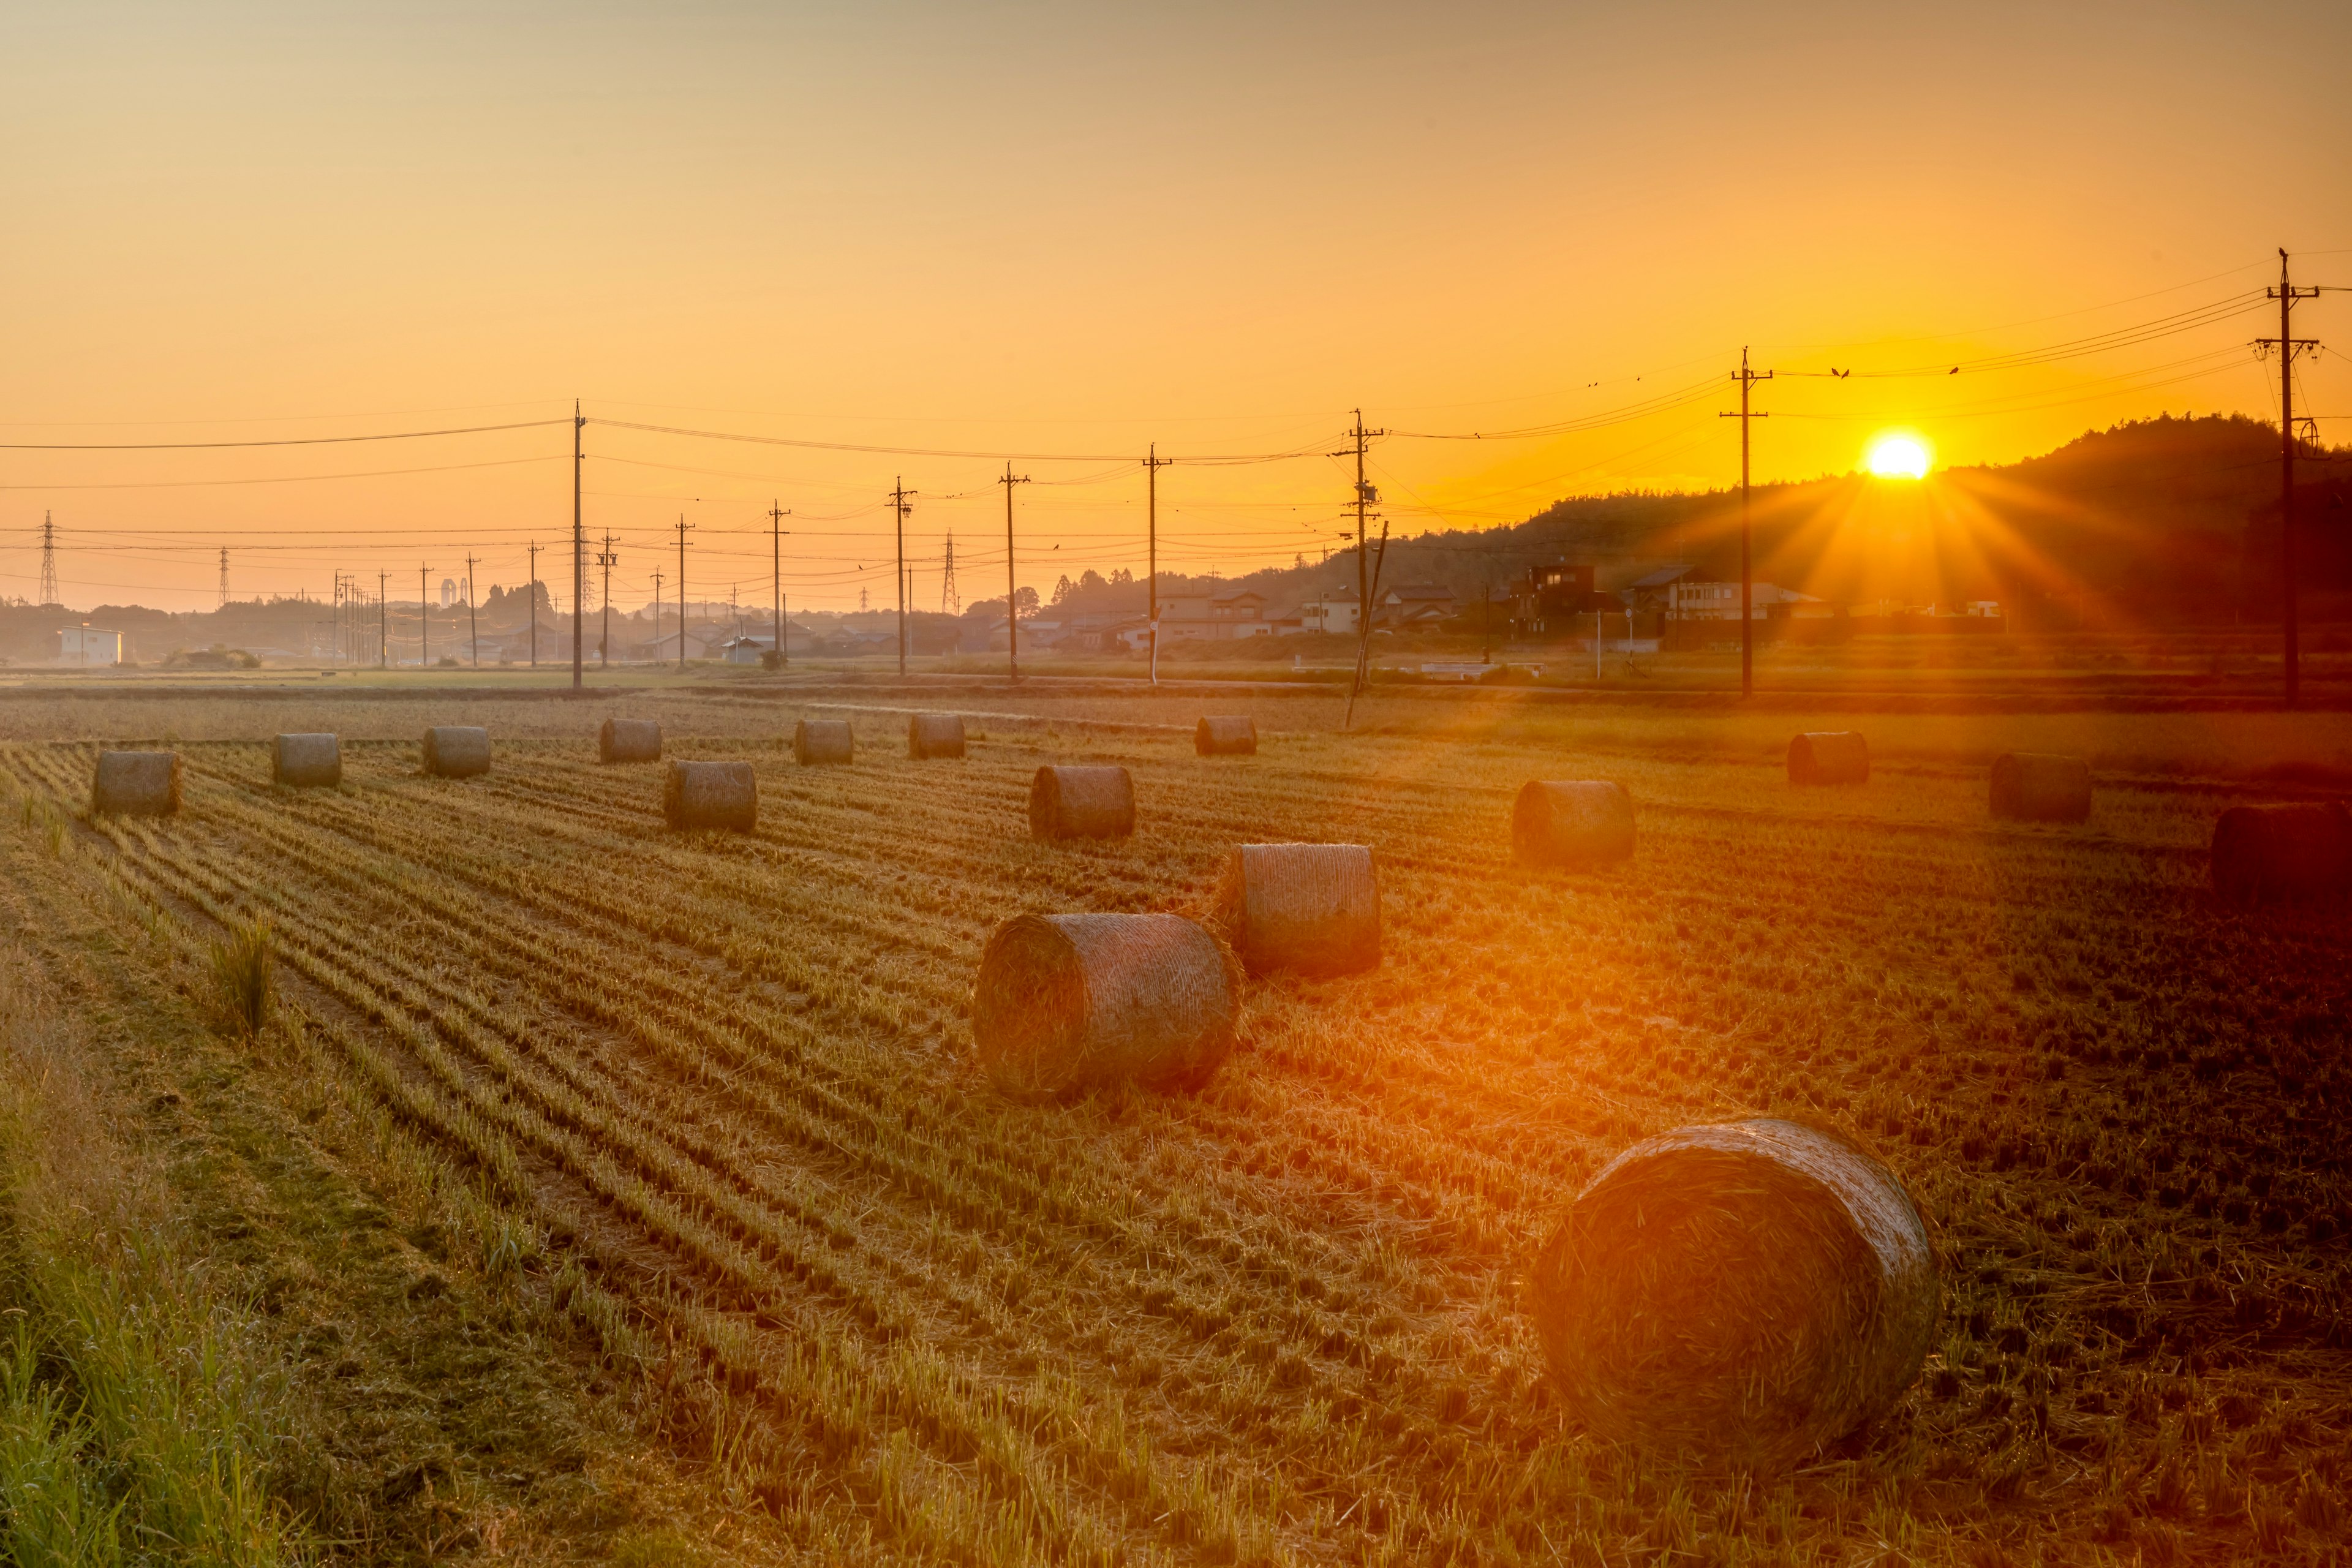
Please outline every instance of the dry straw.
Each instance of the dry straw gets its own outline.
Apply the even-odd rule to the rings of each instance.
[[[1990,809],[1995,817],[2033,821],[2081,821],[2089,817],[2093,788],[2088,763],[2084,759],[2053,754],[2011,752],[1995,759],[1990,778]]]
[[[803,765],[848,763],[853,761],[855,745],[852,723],[845,720],[824,721],[801,720],[795,725],[793,745],[795,761]]]
[[[182,803],[182,763],[177,752],[126,751],[103,751],[99,753],[93,778],[91,805],[94,813],[131,816],[163,816],[177,814]]]
[[[272,772],[275,784],[295,787],[337,787],[341,780],[339,739],[333,732],[278,733],[272,741]]]
[[[961,758],[965,754],[965,736],[963,721],[960,716],[951,714],[918,714],[910,719],[908,730],[909,756],[916,759]]]
[[[1787,756],[1788,781],[1794,785],[1830,785],[1860,784],[1869,781],[1870,759],[1866,740],[1859,731],[1799,733],[1790,742]]]
[[[422,743],[422,763],[424,772],[430,775],[453,778],[470,777],[488,773],[491,763],[490,744],[487,728],[462,726],[434,726],[425,730]]]
[[[1590,866],[1626,859],[1633,853],[1635,836],[1633,809],[1629,794],[1620,783],[1604,781],[1530,781],[1522,787],[1514,805],[1512,829],[1514,853],[1524,864]]]
[[[1187,1088],[1206,1081],[1231,1047],[1239,1016],[1240,968],[1234,954],[1201,924],[1173,914],[1087,913],[1019,916],[1000,924],[984,947],[973,989],[972,1021],[979,1060],[993,1083],[1005,1093],[1030,1100],[1065,1096],[1121,1080],[1158,1088]]]
[[[1131,776],[1126,767],[1112,765],[1048,765],[1038,768],[1034,777],[1027,810],[1033,837],[1041,840],[1124,837],[1133,834],[1136,818],[1135,795]]]
[[[664,777],[663,807],[667,825],[674,829],[729,829],[751,832],[757,825],[757,784],[753,768],[749,762],[692,761],[673,760],[667,763]]]
[[[1253,974],[1282,970],[1317,976],[1351,973],[1377,966],[1381,949],[1380,889],[1371,850],[1363,846],[1317,844],[1239,845],[1228,857],[1215,901],[1215,922]]]
[[[600,726],[598,744],[600,763],[617,763],[653,762],[660,760],[662,752],[662,731],[658,721],[651,720],[608,718]]]
[[[1196,753],[1202,756],[1255,754],[1257,749],[1257,738],[1253,719],[1245,715],[1205,716],[1199,720],[1195,734]]]
[[[1887,1409],[1916,1375],[1937,1323],[1939,1289],[1936,1261],[1921,1217],[1899,1182],[1879,1160],[1837,1135],[1786,1121],[1760,1119],[1674,1131],[1628,1148],[1591,1179],[1536,1259],[1528,1279],[1529,1304],[1554,1380],[1593,1435],[1741,1468],[1773,1470],[1803,1461]]]
[[[2352,815],[2339,803],[2233,807],[2222,813],[2216,825],[2210,848],[2210,868],[2213,890],[2226,898],[2243,902],[2342,898],[2352,881]]]

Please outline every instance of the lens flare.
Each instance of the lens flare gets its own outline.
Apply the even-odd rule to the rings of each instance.
[[[1918,479],[1924,478],[1931,465],[1932,454],[1926,441],[1915,434],[1904,431],[1884,432],[1872,439],[1864,457],[1864,467],[1873,476],[1885,479]]]

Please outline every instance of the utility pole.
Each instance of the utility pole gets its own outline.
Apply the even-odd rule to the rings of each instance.
[[[902,678],[906,675],[908,652],[906,616],[907,584],[904,548],[904,521],[912,510],[908,499],[912,493],[904,489],[902,475],[894,483],[891,500],[894,513],[897,545],[898,631],[898,672]],[[1013,606],[1008,605],[1009,616]]]
[[[961,616],[961,600],[955,579],[955,562],[952,530],[950,528],[946,536],[942,584],[941,613],[951,617]]]
[[[530,623],[530,661],[532,668],[536,668],[537,601],[539,595],[539,582],[536,572],[536,556],[541,548],[534,542],[526,547],[530,563],[530,584],[528,595],[528,605]]]
[[[780,665],[788,660],[785,643],[783,598],[781,586],[781,518],[791,513],[789,509],[781,509],[779,500],[772,497],[772,571],[775,614],[773,643]]]
[[[1030,482],[1028,476],[1015,476],[1008,460],[1006,470],[1000,482],[1005,486],[1008,586],[1008,665],[1010,680],[1017,683],[1019,677],[1017,659],[1017,590],[1015,576],[1013,527],[1013,487],[1020,483]]]
[[[469,554],[466,559],[467,569],[466,586],[469,625],[469,639],[471,643],[471,658],[474,668],[478,668],[478,628],[472,589],[472,578],[478,559]]]
[[[1359,587],[1360,655],[1349,697],[1351,712],[1354,697],[1365,682],[1371,616],[1370,594],[1372,588],[1369,558],[1368,508],[1377,500],[1377,489],[1365,479],[1367,445],[1370,438],[1385,435],[1387,431],[1367,429],[1362,423],[1361,411],[1357,409],[1353,427],[1347,433],[1352,447],[1328,455],[1355,458],[1355,500]]]
[[[43,605],[61,603],[56,566],[52,514],[46,510],[42,528],[42,551],[39,573],[38,595]]]
[[[678,536],[678,558],[677,577],[681,592],[681,614],[679,626],[680,646],[679,671],[684,674],[687,667],[687,631],[688,620],[686,595],[686,566],[687,533],[694,525],[688,523],[684,514],[680,514],[677,525]]]
[[[2318,288],[2296,289],[2292,286],[2288,269],[2288,254],[2282,247],[2280,283],[2265,292],[2280,303],[2279,338],[2257,340],[2263,345],[2278,347],[2281,380],[2281,602],[2283,621],[2284,706],[2294,708],[2299,695],[2298,601],[2294,549],[2294,482],[2295,436],[2293,411],[2293,364],[2298,350],[2317,347],[2317,340],[2296,340],[2291,335],[2291,309],[2298,300],[2314,298],[2321,291]]]
[[[427,580],[429,574],[429,566],[420,563],[420,670],[429,667],[428,648],[429,639],[429,606]]]
[[[617,557],[612,548],[613,539],[609,530],[604,539],[604,547],[594,560],[603,570],[603,622],[600,636],[599,670],[607,668],[609,664],[610,601],[610,571],[617,563]]]
[[[228,550],[224,546],[219,552],[218,604],[221,608],[226,608],[230,599]]]
[[[653,574],[656,594],[653,619],[653,644],[656,660],[658,660],[659,627],[659,615],[662,603],[662,587],[666,575],[657,568]]]
[[[572,686],[575,690],[583,689],[583,643],[584,629],[585,548],[582,505],[583,434],[585,422],[575,398],[573,470],[573,490],[574,624],[572,644]]]
[[[378,608],[380,655],[380,668],[388,668],[388,601],[387,595],[388,573],[380,570]]]
[[[1773,378],[1775,372],[1754,373],[1748,366],[1748,349],[1743,345],[1741,368],[1731,378],[1740,383],[1741,408],[1738,415],[1719,415],[1740,419],[1742,468],[1740,550],[1741,570],[1741,687],[1743,698],[1753,695],[1752,665],[1753,645],[1750,491],[1750,420],[1769,416],[1749,411],[1750,390],[1756,382]]]
[[[1176,459],[1159,459],[1156,456],[1156,442],[1150,446],[1145,462],[1148,478],[1148,572],[1150,580],[1148,591],[1148,633],[1150,643],[1150,677],[1152,684],[1157,684],[1157,638],[1160,620],[1157,598],[1156,545],[1156,479],[1159,468],[1172,465]]]

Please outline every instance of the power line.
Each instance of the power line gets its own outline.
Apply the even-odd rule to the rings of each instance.
[[[146,443],[42,443],[0,442],[0,449],[58,451],[100,450],[178,450],[245,448],[342,444],[415,439],[542,427],[565,423],[561,418],[489,426],[333,437],[195,442]]]

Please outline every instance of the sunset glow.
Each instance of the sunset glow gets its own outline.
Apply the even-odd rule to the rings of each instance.
[[[1864,458],[1864,468],[1874,477],[1884,479],[1917,479],[1924,478],[1931,466],[1932,453],[1925,439],[1910,432],[1894,431],[1880,434],[1872,440]]]

